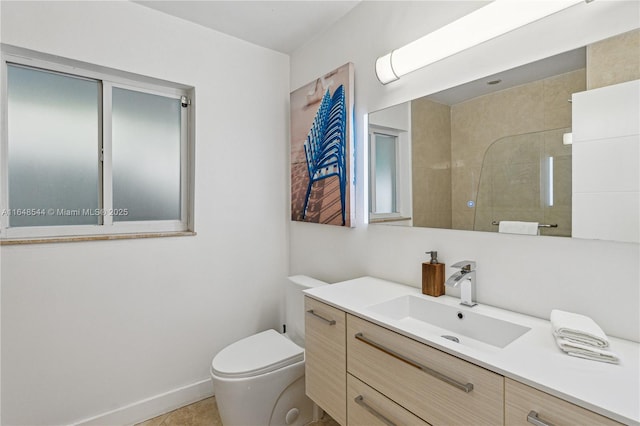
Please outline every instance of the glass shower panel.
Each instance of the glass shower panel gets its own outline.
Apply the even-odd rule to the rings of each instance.
[[[9,64],[7,77],[8,91],[8,151],[9,227],[98,224],[99,217],[95,212],[99,207],[99,117],[100,83],[96,81]]]
[[[475,211],[474,230],[487,231],[498,231],[497,223],[502,220],[537,222],[544,225],[557,225],[557,227],[542,227],[540,231],[541,235],[571,236],[571,145],[564,145],[562,135],[572,130],[568,128],[551,130],[510,136],[495,141],[487,150],[483,160]]]
[[[181,211],[181,107],[179,99],[145,93],[119,88],[113,88],[112,140],[113,182],[113,194],[114,222],[126,221],[180,220]]]
[[[392,213],[397,211],[396,202],[396,137],[383,134],[375,134],[375,192],[375,213]]]

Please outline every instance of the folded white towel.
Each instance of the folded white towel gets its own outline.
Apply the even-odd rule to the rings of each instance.
[[[565,352],[572,356],[598,361],[617,364],[621,361],[615,353],[588,345],[573,342],[556,336],[556,344]]]
[[[576,343],[602,348],[609,347],[609,342],[603,330],[590,318],[583,315],[557,310],[552,310],[550,320],[553,330],[555,336],[563,338]]]
[[[501,233],[519,234],[530,235],[539,235],[539,231],[538,222],[532,222],[510,221],[499,221],[499,227],[498,232]]]

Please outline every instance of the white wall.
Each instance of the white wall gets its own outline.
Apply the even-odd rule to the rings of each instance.
[[[14,246],[1,247],[2,341],[2,425],[48,425],[72,423],[98,415],[97,424],[127,424],[212,392],[208,379],[211,359],[224,345],[257,331],[280,326],[281,287],[288,271],[288,233],[287,222],[289,57],[128,2],[2,2],[1,42],[196,87],[196,165],[195,216],[197,236],[189,237]],[[116,409],[104,418],[98,416]]]
[[[551,309],[560,308],[592,316],[609,334],[640,341],[640,293],[639,246],[635,244],[553,237],[536,237],[463,231],[393,227],[378,225],[362,226],[366,211],[363,207],[363,156],[358,156],[356,162],[358,228],[350,229],[296,222],[290,224],[291,273],[304,273],[332,282],[364,275],[371,275],[420,287],[420,263],[428,259],[425,250],[438,250],[440,260],[448,265],[464,259],[476,260],[478,265],[477,299],[481,302],[548,319]],[[376,80],[373,66],[376,58],[480,6],[479,2],[363,2],[322,35],[293,54],[291,60],[291,87],[297,87],[346,62],[355,64],[356,152],[363,152],[365,137],[362,117],[367,113],[590,43],[638,27],[639,2],[605,2],[581,3],[567,10],[432,65],[385,86]]]
[[[635,80],[574,94],[572,98],[573,134],[572,154],[573,158],[572,177],[572,195],[573,205],[572,214],[573,234],[582,238],[604,239],[640,243],[640,80]]]
[[[411,117],[410,103],[402,103],[379,111],[374,115],[369,115],[369,124],[379,126],[386,127],[407,132],[410,131],[410,115]]]

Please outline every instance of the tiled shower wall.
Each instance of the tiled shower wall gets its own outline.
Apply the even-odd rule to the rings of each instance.
[[[452,106],[452,222],[455,229],[474,229],[476,208],[482,208],[479,202],[476,207],[468,207],[469,200],[478,201],[478,190],[483,161],[487,149],[495,142],[508,136],[527,134],[548,130],[571,127],[571,105],[568,101],[574,92],[584,91],[586,87],[586,73],[584,69],[567,73],[486,95]],[[530,174],[534,184],[538,184],[540,174]],[[509,174],[504,168],[498,173],[504,173],[506,179]],[[527,220],[527,218],[510,217],[511,220]],[[491,220],[505,220],[506,218],[496,217]],[[512,162],[503,164],[505,168],[511,166]],[[523,194],[522,204],[529,194]],[[571,155],[568,147],[564,155]]]
[[[587,46],[587,90],[593,89],[638,79],[640,79],[640,30],[634,30]]]
[[[450,229],[452,224],[451,195],[451,110],[449,106],[440,104],[423,97],[411,102],[412,174],[412,193],[413,211],[413,226]]]
[[[506,137],[555,129],[563,129],[571,126],[571,107],[569,101],[571,93],[585,90],[585,69],[568,73],[478,97],[449,107],[422,98],[412,102],[412,141],[414,226],[473,230],[477,208],[483,208],[479,205],[469,206],[468,201],[478,202],[478,190],[485,151],[495,142]],[[554,149],[562,155],[570,156],[570,146],[563,149],[560,136],[560,145]],[[572,213],[568,210],[566,215],[569,222]]]

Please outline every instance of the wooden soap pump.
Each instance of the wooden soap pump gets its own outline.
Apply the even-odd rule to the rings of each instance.
[[[444,284],[445,278],[444,274],[445,272],[445,263],[438,263],[437,255],[437,251],[430,251],[425,254],[431,254],[431,261],[422,263],[422,293],[426,295],[437,297],[445,294],[445,288]]]

